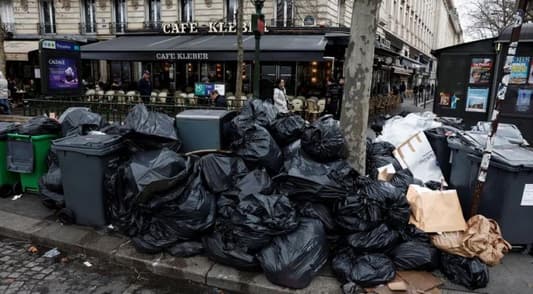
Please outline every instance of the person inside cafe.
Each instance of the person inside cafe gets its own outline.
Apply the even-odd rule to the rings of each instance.
[[[274,104],[280,113],[287,113],[289,112],[287,99],[285,87],[285,81],[282,79],[278,79],[276,82],[273,95]]]
[[[143,76],[140,80],[138,84],[138,90],[141,96],[143,103],[147,104],[150,102],[150,98],[152,91],[152,84],[150,80],[150,72],[146,69],[143,74]]]
[[[210,96],[212,103],[215,107],[227,107],[227,102],[225,96],[219,94],[218,90],[213,90],[210,94]]]

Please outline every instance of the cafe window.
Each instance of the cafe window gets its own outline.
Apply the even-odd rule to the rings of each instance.
[[[126,26],[126,0],[115,0],[114,3],[114,7],[115,27],[115,31],[121,33],[125,32]]]
[[[227,22],[234,23],[236,23],[237,19],[237,16],[238,4],[237,0],[226,0],[226,16]]]
[[[56,32],[55,12],[54,1],[52,0],[42,0],[41,3],[41,33],[44,34],[52,34]]]
[[[345,6],[346,8],[345,0],[338,0],[338,25],[339,27],[344,25],[345,15]]]
[[[193,12],[193,0],[182,0],[181,3],[181,21],[184,22],[193,22],[194,15]]]
[[[276,25],[279,26],[286,27],[290,27],[294,25],[293,20],[294,16],[293,5],[293,0],[277,0],[276,3]]]
[[[0,1],[0,16],[3,24],[7,32],[13,32],[14,28],[14,14],[12,1]]]
[[[85,23],[82,24],[82,33],[96,33],[96,26],[95,5],[95,0],[85,0],[84,3],[84,17]]]

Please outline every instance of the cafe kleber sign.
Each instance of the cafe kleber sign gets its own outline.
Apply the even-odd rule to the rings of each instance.
[[[180,23],[177,22],[173,23],[163,23],[161,28],[164,34],[197,34],[199,31],[199,24],[195,22],[187,23]],[[206,27],[208,33],[237,33],[237,27],[235,23],[229,22],[230,23],[222,22],[209,22]],[[250,22],[243,22],[243,33],[252,33],[252,26]],[[268,29],[265,25],[265,32],[268,32]]]
[[[163,60],[188,61],[209,60],[209,53],[201,52],[156,52],[155,55],[156,60]]]

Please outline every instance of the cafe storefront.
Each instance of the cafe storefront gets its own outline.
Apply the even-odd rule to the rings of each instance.
[[[226,95],[235,93],[236,77],[240,74],[243,78],[243,93],[250,96],[253,91],[253,75],[255,40],[253,35],[247,34],[243,35],[244,62],[241,66],[237,66],[237,35],[205,32],[192,34],[170,34],[133,36],[124,36],[109,40],[81,46],[81,52],[84,63],[84,77],[88,85],[98,85],[105,88],[118,88],[125,91],[136,90],[138,81],[144,70],[149,70],[154,88],[174,92],[192,93],[196,83],[210,83],[223,84]],[[260,84],[262,97],[271,97],[275,80],[283,78],[286,82],[287,94],[293,96],[320,96],[325,94],[325,82],[328,76],[341,77],[342,63],[344,51],[334,47],[324,33],[304,34],[279,34],[269,33],[261,37],[261,69]]]

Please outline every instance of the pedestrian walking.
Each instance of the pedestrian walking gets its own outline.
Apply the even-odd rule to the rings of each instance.
[[[336,118],[334,119],[339,119],[339,103],[342,98],[342,94],[341,89],[343,90],[332,78],[328,78],[327,80],[326,103],[326,113],[332,115]]]
[[[416,85],[414,85],[413,88],[413,93],[414,103],[415,107],[417,105],[418,97],[419,87]]]
[[[403,81],[402,81],[399,87],[399,91],[401,99],[401,103],[403,103],[405,98],[406,86],[405,82]]]
[[[150,98],[152,91],[152,84],[150,80],[150,72],[146,69],[143,74],[143,77],[139,80],[138,89],[140,93],[143,103],[147,104],[150,102]]]
[[[339,90],[340,92],[338,104],[336,117],[340,120],[340,116],[342,107],[342,102],[344,95],[344,87],[345,81],[344,77],[340,77],[339,80],[338,85],[339,83]]]
[[[287,113],[289,112],[288,108],[288,104],[285,87],[285,81],[282,79],[278,79],[276,82],[273,95],[274,104],[277,109],[282,113]]]
[[[11,114],[9,102],[9,93],[8,82],[5,78],[2,72],[0,70],[0,107],[2,111],[3,114]]]

